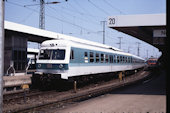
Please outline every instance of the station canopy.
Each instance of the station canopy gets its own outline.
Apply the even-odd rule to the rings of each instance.
[[[141,14],[139,15],[125,15],[109,16],[107,21],[107,25],[108,27],[119,31],[137,38],[146,42],[160,49],[165,45],[166,31],[166,14]]]

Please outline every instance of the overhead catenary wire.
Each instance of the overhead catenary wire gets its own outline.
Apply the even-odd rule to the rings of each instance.
[[[86,16],[93,17],[93,19],[98,20],[95,18],[98,18],[94,15],[92,15],[90,11],[89,11],[85,8],[83,8],[85,7],[76,0],[74,0],[77,5],[83,10],[85,11],[83,12],[87,12],[88,15]],[[86,15],[85,13],[84,15]]]
[[[93,15],[86,13],[80,12],[76,12],[78,11],[71,9],[66,8],[68,7],[63,7],[62,5],[62,9],[65,10],[70,11],[68,12],[73,12],[77,14],[79,14],[85,16],[99,18],[104,18],[98,15]]]
[[[117,10],[117,11],[121,13],[119,14],[127,14],[123,12],[119,9],[114,6],[106,0],[104,0],[104,4],[105,3],[109,6],[115,10]]]
[[[61,13],[64,13],[72,17],[76,17],[78,19],[83,21],[87,23],[89,23],[89,22],[95,25],[100,25],[95,21],[96,22],[89,21],[84,18],[78,17],[72,14],[68,13],[64,11]],[[50,6],[48,6],[49,8],[58,13],[60,12],[56,9]],[[64,18],[66,18],[65,16]],[[63,17],[63,14],[62,15]]]
[[[35,11],[33,10],[24,18],[19,22],[24,22],[29,18],[31,17],[34,12],[35,14]],[[38,9],[38,8],[39,7],[35,8]]]
[[[88,0],[89,2],[90,3],[99,10],[103,12],[104,14],[109,15],[111,15],[103,9],[98,6],[90,0]]]
[[[68,24],[72,25],[79,28],[79,29],[83,29],[87,31],[94,32],[93,30],[89,29],[86,28],[78,25],[70,22],[56,17],[51,15],[45,14],[47,16],[62,22],[64,22]],[[22,7],[27,8],[27,9],[35,11],[36,13],[40,13],[36,10],[28,7],[24,7],[24,6],[17,3],[11,2],[8,1],[8,3]]]

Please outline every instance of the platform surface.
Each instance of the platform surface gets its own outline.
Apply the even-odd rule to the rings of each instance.
[[[60,109],[59,111],[56,111],[56,113],[166,113],[166,88],[165,73],[162,73],[161,75],[153,77],[151,80],[147,80],[140,83],[131,85],[132,86],[127,86],[123,88],[118,89],[108,94],[95,98],[78,103],[76,103],[70,106],[65,106],[64,109]]]

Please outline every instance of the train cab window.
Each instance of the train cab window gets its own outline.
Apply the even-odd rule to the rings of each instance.
[[[58,49],[56,50],[52,50],[52,60],[64,60],[65,58],[65,50],[63,49]]]
[[[113,55],[109,55],[110,63],[113,63]]]
[[[85,63],[88,63],[88,52],[84,52],[84,57]]]
[[[96,53],[96,63],[100,62],[99,61],[99,53]]]
[[[71,60],[74,59],[74,50],[71,50],[70,57]]]
[[[105,57],[106,58],[105,61],[107,64],[109,60],[107,53]]]
[[[47,49],[45,50],[40,50],[40,52],[39,59],[52,60],[50,59],[55,60],[64,60],[65,58],[65,50],[64,49],[60,49],[54,50]]]
[[[46,50],[48,49],[44,50],[40,50],[39,60],[40,59],[50,60],[51,54],[52,54],[52,50]]]
[[[104,61],[104,54],[101,54],[101,63],[105,62]]]

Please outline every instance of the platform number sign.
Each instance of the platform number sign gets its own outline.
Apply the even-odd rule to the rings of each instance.
[[[109,18],[109,25],[114,25],[115,23],[115,18]]]

